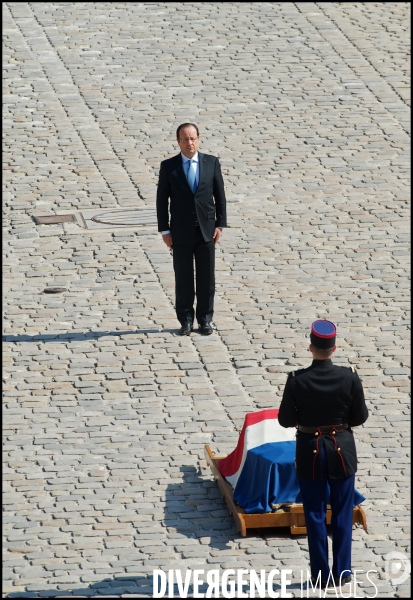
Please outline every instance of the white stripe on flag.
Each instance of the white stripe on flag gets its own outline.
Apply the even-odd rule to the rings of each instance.
[[[235,474],[225,477],[234,489],[241,473],[246,459],[247,452],[252,449],[265,444],[270,443],[286,441],[294,441],[296,432],[296,428],[282,428],[277,419],[265,419],[257,423],[249,426],[245,430],[244,446],[241,463],[239,468]]]

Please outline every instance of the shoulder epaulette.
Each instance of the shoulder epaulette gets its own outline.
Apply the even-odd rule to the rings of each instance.
[[[291,374],[292,377],[296,376],[295,375],[295,371],[292,371]]]
[[[356,370],[354,366],[350,366],[350,370],[351,369],[353,373],[356,373]]]

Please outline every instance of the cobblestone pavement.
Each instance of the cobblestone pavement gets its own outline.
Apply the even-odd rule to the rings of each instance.
[[[358,597],[372,597],[376,591],[365,575],[368,569],[381,597],[410,597],[410,581],[391,586],[385,575],[386,554],[393,551],[409,554],[409,204],[409,3],[348,3],[161,3],[3,2],[4,255],[4,522],[3,592],[7,597],[150,595],[152,569],[292,569],[292,597],[300,597],[300,572],[308,567],[307,539],[282,530],[256,531],[243,538],[238,533],[202,456],[205,442],[221,455],[233,450],[245,412],[279,405],[287,371],[309,364],[308,331],[313,319],[327,317],[338,326],[337,363],[356,366],[365,388],[371,418],[356,433],[360,462],[356,485],[364,495],[369,530],[354,529],[354,568],[359,570]],[[201,150],[220,156],[227,190],[229,221],[217,254],[216,334],[206,339],[194,332],[188,339],[177,337],[171,258],[155,227],[87,230],[77,222],[37,226],[32,217],[113,208],[153,208],[160,160],[177,152],[174,135],[178,123],[189,120],[201,126]],[[65,286],[65,294],[43,294],[47,286]]]

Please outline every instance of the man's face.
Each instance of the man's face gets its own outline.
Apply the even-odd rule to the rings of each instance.
[[[184,156],[188,158],[192,158],[196,154],[198,150],[200,140],[197,133],[196,129],[192,126],[188,126],[180,129],[179,135],[178,142],[180,149]]]

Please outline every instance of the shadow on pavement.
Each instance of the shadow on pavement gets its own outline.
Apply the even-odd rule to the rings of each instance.
[[[162,524],[165,528],[169,544],[176,552],[176,559],[159,559],[159,565],[154,565],[154,560],[152,556],[143,557],[143,565],[136,564],[136,571],[162,569],[165,573],[165,591],[164,598],[173,597],[169,593],[167,570],[180,568],[183,582],[187,566],[190,570],[200,569],[205,573],[198,577],[206,583],[199,586],[199,593],[206,593],[208,586],[206,582],[206,572],[219,568],[222,577],[223,564],[231,559],[225,551],[234,549],[242,538],[238,533],[224,501],[215,482],[200,474],[194,465],[182,465],[179,470],[182,478],[179,482],[170,483],[165,490],[165,509]],[[152,571],[147,575],[122,575],[106,578],[82,587],[74,585],[71,590],[46,589],[41,591],[8,593],[2,597],[9,598],[32,598],[117,597],[152,598],[154,585]],[[273,592],[281,592],[280,576],[276,575],[273,582]],[[224,553],[217,563],[206,562],[211,550],[214,557],[219,558],[219,550]],[[186,597],[180,594],[174,574],[174,598]],[[187,596],[192,597],[194,590],[192,573]],[[299,590],[301,585],[294,583],[287,586],[287,591]],[[261,530],[256,532],[260,537],[264,532],[274,536],[274,531]],[[145,565],[145,557],[151,561],[151,567]],[[231,575],[229,581],[233,578],[237,593],[236,576]],[[242,592],[249,594],[249,588],[244,586]],[[193,543],[188,544],[187,539],[194,539]],[[156,579],[157,590],[161,580]],[[199,548],[205,549],[200,556]],[[222,586],[220,586],[220,597],[222,597]]]
[[[172,483],[168,485],[165,494],[165,510],[163,524],[168,530],[168,538],[176,537],[176,546],[179,547],[179,538],[185,537],[196,540],[202,539],[202,543],[206,546],[218,550],[230,550],[234,545],[229,543],[239,536],[225,503],[215,482],[206,477],[201,476],[194,465],[185,465],[180,467],[182,475],[182,481],[178,483]],[[187,546],[189,559],[191,548],[199,548],[199,544],[195,543]],[[201,558],[198,563],[203,563]],[[208,552],[207,547],[204,554]]]
[[[5,598],[83,598],[116,598],[120,597],[147,598],[153,598],[154,584],[152,575],[147,576],[122,576],[114,578],[106,578],[87,587],[75,587],[71,590],[46,590],[34,592],[17,592],[4,595]],[[176,583],[174,585],[174,594],[170,594],[167,580],[168,574],[166,574],[166,585],[163,597],[185,598],[186,595],[181,594]],[[239,597],[268,597],[268,586],[265,586],[265,596],[256,593],[251,596],[248,585],[241,588],[245,596]],[[302,592],[300,584],[286,585],[286,591],[298,591]],[[187,591],[188,597],[193,597],[194,589],[192,575]],[[280,598],[281,587],[275,578],[272,591],[277,593]],[[208,583],[198,586],[198,592],[205,594],[208,588]],[[225,588],[226,593],[225,597],[236,597],[227,594],[232,590],[227,584]],[[234,593],[241,591],[240,587],[234,582]],[[156,579],[156,590],[159,591],[160,580]],[[219,588],[219,597],[222,597],[222,584]],[[209,565],[205,571],[218,567]],[[182,570],[182,579],[185,580],[185,570]],[[206,575],[200,575],[200,579],[205,581]],[[215,597],[214,591],[211,597]]]
[[[4,335],[2,339],[3,342],[34,342],[38,343],[55,342],[87,341],[109,336],[120,337],[126,335],[160,334],[178,334],[179,329],[137,329],[135,330],[109,331],[92,331],[84,333],[78,332],[69,332],[48,334],[24,335]]]
[[[15,592],[8,594],[2,597],[9,598],[77,598],[84,597],[91,598],[95,597],[102,598],[119,597],[131,594],[135,598],[151,598],[153,593],[153,585],[152,576],[143,577],[141,576],[125,576],[110,578],[106,578],[101,581],[82,587],[74,586],[72,590],[63,590],[51,589],[33,592]]]

